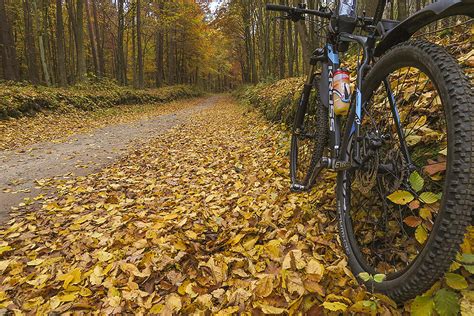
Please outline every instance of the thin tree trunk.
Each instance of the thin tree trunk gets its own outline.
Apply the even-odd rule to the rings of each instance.
[[[94,23],[94,27],[96,43],[97,51],[98,63],[98,67],[99,71],[98,73],[99,77],[101,77],[105,76],[105,64],[103,48],[101,32],[100,32],[98,16],[97,9],[97,2],[96,0],[92,0],[92,10]]]
[[[285,24],[283,20],[281,20],[280,23],[280,40],[279,61],[279,76],[282,80],[285,76],[285,65],[286,63],[285,58],[286,60],[285,51]],[[280,0],[280,5],[285,5],[285,1],[284,0]]]
[[[20,80],[20,73],[15,44],[12,31],[11,22],[7,18],[6,8],[5,4],[5,0],[0,0],[0,19],[1,23],[0,28],[0,45],[1,49],[4,78],[8,80]]]
[[[398,6],[398,20],[404,20],[408,15],[407,0],[397,0]]]
[[[117,75],[117,79],[120,84],[125,85],[127,84],[125,65],[124,50],[124,33],[125,23],[124,18],[125,20],[124,13],[124,0],[118,0],[118,21],[117,50],[116,55],[117,53],[117,69],[116,71]]]
[[[77,44],[76,48],[77,54],[77,78],[79,82],[85,80],[86,70],[86,64],[84,44],[84,0],[77,0],[76,7],[76,19],[77,17],[76,28]]]
[[[56,35],[57,57],[57,66],[59,85],[64,88],[67,84],[66,66],[65,55],[65,48],[64,41],[65,43],[64,28],[62,6],[62,0],[56,0]]]
[[[40,26],[40,14],[39,14],[37,5],[36,0],[32,0],[32,5],[35,12],[36,20],[36,24],[39,28],[38,33],[38,39],[39,45],[40,57],[42,68],[44,79],[47,86],[51,86],[51,82],[46,57],[45,47],[43,33],[44,33],[44,29]]]
[[[287,32],[288,38],[288,72],[290,77],[293,77],[294,75],[294,61],[293,38],[293,30],[292,23],[288,23],[288,28]]]
[[[298,32],[300,38],[303,56],[303,63],[305,63],[309,62],[311,55],[310,44],[308,38],[308,33],[305,25],[303,21],[301,21],[296,23],[297,32]]]
[[[142,42],[141,25],[141,1],[137,0],[137,21],[136,19],[137,27],[137,47],[138,69],[138,87],[143,89],[144,85],[144,75],[143,54]]]
[[[163,31],[161,29],[156,32],[155,46],[156,68],[156,85],[157,87],[161,87],[163,83],[164,64],[163,60],[164,56],[164,51],[163,47],[164,41]],[[159,0],[159,10],[158,19],[162,19],[163,7],[163,2]]]
[[[92,56],[96,77],[97,75],[98,78],[100,73],[97,50],[98,51],[95,31],[93,26],[92,21],[90,9],[89,0],[85,0],[85,7],[87,19],[87,23],[90,42]]]
[[[30,5],[29,0],[23,0],[24,21],[25,27],[25,52],[28,71],[28,80],[34,84],[38,84],[39,82],[38,66],[37,61],[35,39],[33,25],[32,17],[32,13]]]

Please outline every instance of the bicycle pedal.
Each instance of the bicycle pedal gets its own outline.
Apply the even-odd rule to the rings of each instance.
[[[297,184],[292,184],[290,188],[291,191],[295,193],[302,193],[306,191],[306,189],[303,185]]]

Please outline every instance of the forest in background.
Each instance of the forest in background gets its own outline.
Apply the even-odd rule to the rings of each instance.
[[[320,26],[321,21],[311,18],[305,23],[296,24],[276,18],[277,14],[265,12],[265,3],[270,2],[287,5],[297,5],[300,0],[222,0],[213,2],[208,0],[30,0],[0,0],[0,80],[22,81],[49,86],[66,86],[82,82],[87,79],[106,78],[115,80],[118,84],[142,88],[160,87],[164,85],[187,84],[195,85],[207,90],[220,91],[231,89],[242,83],[253,83],[302,75],[310,50],[323,42],[325,29]],[[427,0],[396,0],[387,5],[386,18],[402,19],[431,2]],[[361,0],[359,4],[360,13],[364,11],[370,16],[375,9],[377,1]],[[334,7],[334,1],[320,0],[307,0],[308,8]],[[446,24],[459,22],[453,19],[440,22]]]
[[[119,85],[129,85],[138,88],[180,84],[189,84],[201,86],[207,89],[221,89],[225,86],[231,86],[232,67],[225,37],[221,30],[209,23],[209,12],[206,1],[94,0],[89,0],[0,0],[0,14],[1,80],[23,81],[50,86],[65,86],[81,82],[88,78],[113,78]]]

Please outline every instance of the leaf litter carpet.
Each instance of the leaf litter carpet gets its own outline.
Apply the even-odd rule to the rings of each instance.
[[[238,105],[229,97],[219,98],[216,105],[197,114],[185,124],[175,128],[97,174],[54,183],[56,192],[35,204],[21,208],[0,231],[0,309],[29,314],[76,312],[106,314],[213,314],[228,315],[233,313],[264,314],[302,313],[316,315],[331,312],[338,313],[346,311],[370,312],[368,301],[372,296],[359,286],[350,272],[337,240],[334,207],[334,182],[332,176],[310,195],[296,195],[289,192],[287,151],[289,147],[287,133],[276,126],[270,126],[258,114]],[[378,296],[378,310],[382,313],[397,313],[393,303],[383,296]]]

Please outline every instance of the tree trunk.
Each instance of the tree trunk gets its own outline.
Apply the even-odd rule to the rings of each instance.
[[[64,28],[62,6],[62,0],[56,0],[56,35],[57,57],[57,68],[59,85],[64,88],[67,84],[66,66],[65,55],[65,46],[64,41],[65,43]]]
[[[141,1],[137,0],[137,14],[136,12],[137,17],[136,21],[137,25],[137,48],[138,70],[138,87],[143,89],[144,85],[144,75],[143,54],[142,44],[141,23]]]
[[[118,0],[118,21],[117,50],[116,55],[117,53],[117,62],[116,64],[117,68],[116,72],[117,76],[117,80],[120,84],[125,85],[127,84],[125,65],[124,50],[124,35],[125,21],[124,12],[124,0]]]
[[[77,20],[75,33],[77,38],[76,42],[77,42],[76,50],[77,56],[77,78],[79,82],[83,81],[85,79],[86,71],[86,64],[84,44],[84,0],[77,0],[76,7],[76,16]]]
[[[101,77],[105,76],[105,64],[103,47],[102,42],[102,36],[100,31],[99,24],[97,9],[97,2],[98,1],[94,0],[92,2],[92,8],[94,24],[94,28],[96,41],[97,53],[98,61],[99,77]]]
[[[85,5],[87,20],[88,32],[90,41],[92,57],[96,76],[99,77],[100,72],[98,59],[98,55],[97,50],[98,52],[96,37],[95,31],[92,22],[91,14],[90,9],[89,0],[85,0]]]
[[[37,27],[39,28],[38,31],[38,39],[39,45],[40,57],[42,68],[44,79],[47,86],[50,86],[51,84],[50,76],[46,58],[46,50],[44,42],[44,33],[45,31],[43,27],[40,27],[41,23],[40,22],[40,16],[37,5],[36,0],[32,0],[32,5],[35,12],[36,22]]]
[[[4,76],[6,80],[20,80],[20,73],[15,44],[12,31],[11,22],[7,18],[6,8],[5,4],[5,0],[0,0],[0,43]]]
[[[164,56],[164,47],[163,49],[164,41],[164,37],[163,32],[160,28],[156,34],[155,43],[155,47],[156,69],[156,86],[160,88],[163,84],[164,64],[163,60]],[[161,1],[160,0],[158,9],[159,7],[158,19],[162,19],[163,7],[163,2]]]
[[[308,33],[304,21],[301,21],[296,23],[296,28],[300,38],[302,51],[303,55],[303,63],[308,63],[310,59],[311,55],[311,53],[310,44],[308,38]]]
[[[138,88],[137,68],[136,49],[136,37],[135,16],[133,16],[131,28],[132,30],[131,38],[132,42],[132,57],[131,55],[132,61],[132,84],[134,88]]]
[[[294,57],[293,38],[293,23],[287,23],[288,27],[287,33],[288,37],[288,69],[289,77],[293,77],[294,75]]]
[[[32,13],[30,5],[29,0],[23,0],[24,21],[25,27],[25,50],[26,60],[28,71],[28,79],[31,83],[35,84],[39,84],[39,77],[37,60],[35,40],[33,25],[32,17]]]
[[[285,23],[282,19],[280,22],[280,40],[279,61],[279,78],[282,79],[285,77],[285,67],[286,63],[285,59]],[[285,5],[285,1],[284,0],[280,0],[280,5]]]
[[[398,20],[402,20],[406,19],[408,15],[407,0],[397,0],[398,6]]]

